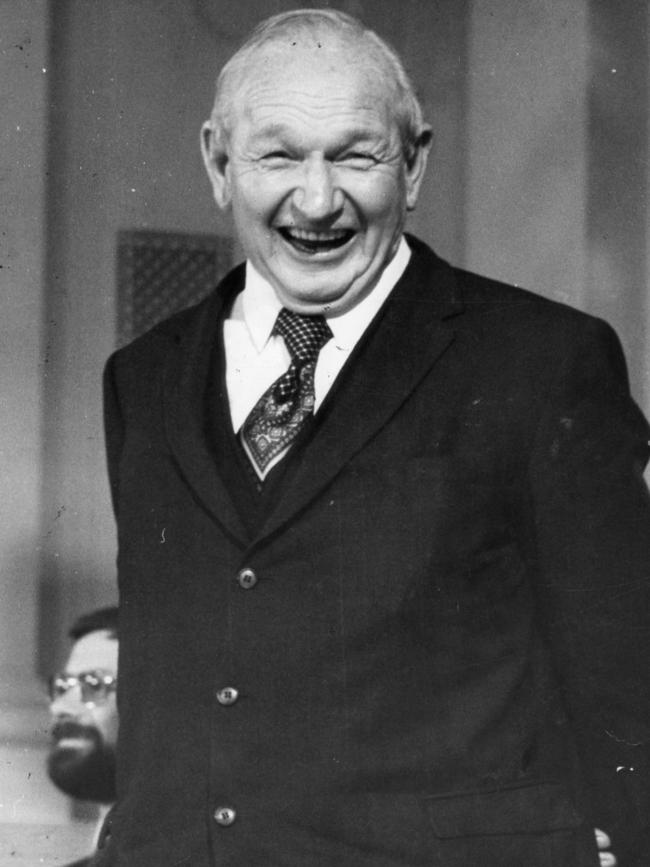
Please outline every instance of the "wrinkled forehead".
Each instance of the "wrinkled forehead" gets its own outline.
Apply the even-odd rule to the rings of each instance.
[[[385,73],[374,54],[361,52],[355,53],[351,46],[338,40],[320,41],[306,38],[303,42],[272,42],[255,51],[240,73],[233,99],[236,121],[245,117],[248,121],[261,113],[272,116],[274,111],[291,113],[293,106],[297,112],[304,108],[318,113],[327,113],[338,109],[373,113],[386,127],[393,126],[395,121],[394,102],[389,97],[390,89],[385,82]]]
[[[66,673],[72,675],[99,669],[116,676],[118,663],[118,640],[107,630],[97,630],[83,636],[76,641],[72,648],[65,667]]]

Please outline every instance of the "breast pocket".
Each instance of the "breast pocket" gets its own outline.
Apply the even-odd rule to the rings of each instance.
[[[425,799],[425,807],[433,833],[437,859],[432,863],[444,867],[526,867],[597,867],[599,862],[593,830],[589,828],[563,785],[555,781],[534,784],[514,785],[505,788],[436,796]]]

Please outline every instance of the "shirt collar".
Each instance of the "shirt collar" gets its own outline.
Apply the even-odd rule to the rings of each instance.
[[[253,344],[258,354],[262,351],[269,339],[278,314],[282,306],[277,297],[270,283],[260,275],[251,262],[247,260],[246,267],[245,287],[242,294],[242,308],[243,318],[248,330]]]
[[[378,282],[371,292],[351,309],[336,316],[325,316],[332,331],[335,343],[339,349],[351,349],[380,308],[406,269],[411,256],[410,248],[402,235],[395,255],[383,271]],[[261,352],[269,339],[278,314],[282,306],[269,282],[247,260],[246,267],[245,287],[242,294],[242,308],[243,318],[257,353]]]

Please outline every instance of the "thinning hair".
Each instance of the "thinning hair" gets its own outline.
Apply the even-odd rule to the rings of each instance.
[[[369,59],[374,60],[385,73],[386,87],[395,91],[391,102],[400,133],[405,157],[410,162],[420,141],[430,136],[430,129],[424,124],[422,109],[410,79],[397,52],[384,40],[359,20],[338,10],[309,8],[289,11],[272,16],[259,23],[222,69],[217,80],[215,99],[210,121],[213,135],[224,145],[231,131],[236,88],[245,78],[253,55],[268,44],[295,44],[295,38],[310,39],[316,44],[323,35],[333,35],[343,43],[354,47],[356,54],[365,49]]]
[[[118,607],[112,606],[94,610],[81,616],[74,622],[69,630],[68,635],[73,641],[77,641],[86,635],[96,631],[107,631],[111,638],[118,639]]]

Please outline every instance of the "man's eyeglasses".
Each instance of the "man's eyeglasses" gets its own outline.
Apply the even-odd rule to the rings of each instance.
[[[86,672],[82,672],[77,675],[57,674],[50,678],[48,686],[49,697],[52,702],[65,695],[72,689],[79,687],[82,703],[89,705],[103,704],[108,698],[110,693],[115,691],[117,684],[117,678],[110,674],[100,670],[94,670]]]

